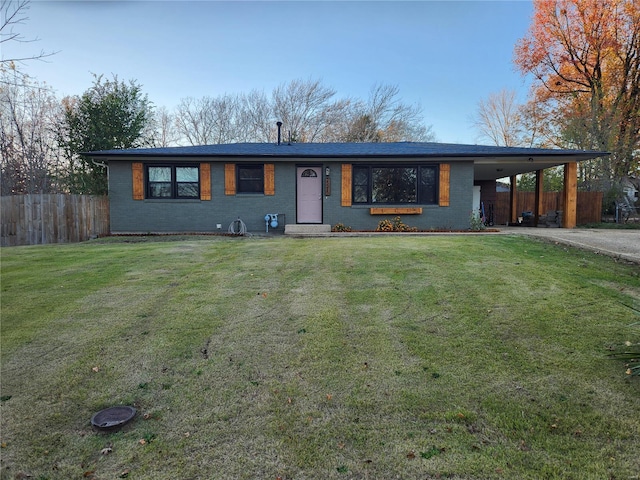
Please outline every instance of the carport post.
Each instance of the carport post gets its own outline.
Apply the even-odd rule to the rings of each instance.
[[[510,217],[509,224],[517,224],[517,198],[516,175],[510,177],[510,203],[509,205]]]
[[[562,225],[565,228],[575,228],[577,221],[577,162],[569,162],[564,165],[564,207]]]
[[[536,173],[535,196],[534,219],[534,226],[538,227],[539,218],[543,208],[544,178],[544,170],[537,170]]]

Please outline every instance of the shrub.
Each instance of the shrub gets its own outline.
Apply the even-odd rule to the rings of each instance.
[[[381,232],[392,232],[393,230],[393,223],[388,219],[384,219],[384,220],[379,221],[377,226],[376,231]]]
[[[486,226],[483,221],[478,212],[474,210],[470,214],[469,220],[470,226],[470,230],[475,231],[479,231],[483,230],[487,227]]]
[[[402,222],[400,217],[398,216],[392,219],[394,220],[385,219],[380,221],[377,226],[376,231],[381,232],[414,232],[418,231],[417,227],[412,227],[407,225]]]
[[[337,223],[337,224],[333,226],[332,231],[335,232],[351,232],[352,230],[353,229],[349,226],[346,226],[342,223]]]

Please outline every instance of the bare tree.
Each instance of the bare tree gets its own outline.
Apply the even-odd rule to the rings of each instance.
[[[332,89],[322,86],[319,81],[305,80],[295,80],[287,84],[282,84],[273,91],[270,99],[262,92],[255,90],[242,97],[242,123],[248,127],[244,130],[246,141],[260,141],[275,142],[277,137],[276,121],[282,121],[284,126],[284,141],[329,142],[338,140],[347,116],[350,102],[346,100],[331,100],[335,93]]]
[[[550,104],[541,104],[535,101],[530,100],[525,104],[519,106],[522,129],[521,136],[521,145],[527,147],[552,148],[557,147],[566,148],[566,143],[562,140],[559,125],[553,111],[548,108]]]
[[[204,97],[200,99],[195,99],[190,97],[182,99],[176,110],[175,117],[175,123],[178,133],[188,144],[193,145],[215,144],[236,142],[242,139],[241,112],[241,102],[238,96],[226,95],[217,97]]]
[[[62,117],[62,112],[60,104],[49,88],[44,85],[30,81],[26,77],[17,82],[5,72],[0,79],[4,85],[0,90],[0,151],[1,189],[2,195],[37,193],[50,193],[59,191],[59,182],[63,166],[61,152],[57,145],[55,133],[56,127]]]
[[[407,105],[399,99],[399,87],[392,85],[376,84],[371,89],[367,101],[354,102],[350,117],[347,122],[347,132],[344,141],[367,142],[423,141],[434,141],[434,135],[430,127],[424,124],[422,118],[422,109],[417,105]]]
[[[239,102],[240,107],[239,122],[240,131],[238,136],[238,140],[244,142],[270,142],[276,140],[276,130],[271,105],[268,99],[263,91],[253,90],[247,94],[240,97]]]
[[[340,142],[345,141],[349,127],[349,120],[352,116],[354,101],[350,99],[340,99],[330,104],[329,108],[324,113],[324,125],[316,141],[321,142]]]
[[[181,136],[189,145],[203,145],[212,143],[213,134],[211,125],[209,121],[208,114],[210,99],[206,97],[199,100],[190,97],[182,99],[175,112],[175,120],[176,128]]]
[[[36,42],[39,39],[27,39],[15,29],[25,23],[28,19],[27,12],[30,7],[30,0],[0,0],[0,52],[5,52],[7,46],[10,42],[25,43]],[[18,71],[17,65],[32,60],[42,60],[55,54],[55,52],[46,52],[40,49],[40,52],[28,55],[21,55],[5,57],[0,54],[0,70],[9,70]]]
[[[52,91],[47,85],[33,81],[20,71],[19,66],[31,60],[42,60],[56,53],[42,50],[36,53],[9,55],[10,46],[18,44],[36,42],[37,38],[32,39],[26,38],[19,32],[19,28],[28,20],[29,0],[0,0],[0,152],[1,186],[2,194],[47,193],[58,190],[61,171],[61,155],[55,139],[54,130],[62,115],[61,108]]]
[[[477,111],[473,119],[473,124],[478,131],[480,138],[487,139],[494,145],[511,147],[514,146],[521,146],[522,142],[523,126],[523,119],[520,106],[516,103],[516,91],[503,89],[499,92],[490,94],[486,100],[479,100]]]
[[[336,107],[332,100],[336,93],[332,88],[323,86],[319,80],[302,80],[298,79],[279,86],[272,93],[272,105],[274,117],[280,119],[295,141],[306,142],[318,141],[331,120],[331,111]]]
[[[270,98],[262,91],[254,90],[245,95],[195,98],[184,98],[176,109],[175,120],[177,129],[184,142],[193,145],[236,142],[272,142],[276,140],[277,130],[276,121],[284,122],[283,140],[300,142],[391,141],[431,141],[434,137],[430,128],[424,124],[420,107],[403,104],[398,97],[398,87],[381,85],[373,87],[368,101],[357,101],[350,99],[335,99],[336,91],[323,85],[317,80],[295,80],[281,85],[274,89]]]
[[[178,145],[179,135],[176,129],[174,117],[165,106],[155,109],[153,116],[148,126],[151,132],[144,136],[149,137],[151,146],[156,147],[168,147]]]
[[[239,123],[240,107],[240,102],[238,96],[226,94],[215,99],[213,103],[213,110],[211,113],[211,119],[213,123],[215,135],[214,143],[228,143],[237,142],[239,138],[240,127]]]

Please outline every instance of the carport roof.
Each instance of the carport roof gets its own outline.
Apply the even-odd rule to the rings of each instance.
[[[93,158],[107,161],[132,160],[179,160],[212,159],[247,161],[252,159],[267,158],[274,162],[309,159],[348,159],[355,162],[369,160],[399,163],[403,161],[422,159],[429,161],[443,160],[448,162],[467,161],[474,161],[474,177],[475,181],[490,180],[553,167],[569,162],[580,161],[608,155],[608,152],[592,151],[490,146],[439,143],[429,142],[390,142],[386,143],[241,143],[175,147],[108,150],[89,152],[85,154]]]

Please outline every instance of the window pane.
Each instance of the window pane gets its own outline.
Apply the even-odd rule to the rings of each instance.
[[[171,167],[149,167],[148,172],[150,182],[171,182]]]
[[[166,198],[172,196],[171,191],[171,182],[155,182],[153,183],[149,183],[149,196],[152,198]]]
[[[263,193],[263,182],[256,180],[248,181],[250,180],[243,180],[238,183],[238,192],[243,193]]]
[[[367,185],[368,183],[368,168],[364,167],[366,168],[354,168],[353,171],[353,181],[354,185]]]
[[[255,180],[263,177],[263,170],[261,165],[259,166],[238,166],[238,173],[240,180]]]
[[[264,182],[263,165],[249,165],[247,166],[238,166],[238,180],[237,191],[241,193],[264,193],[264,188],[263,186]]]
[[[354,186],[353,195],[353,202],[356,203],[367,203],[368,199],[368,189],[364,186]]]
[[[417,168],[413,167],[374,167],[372,170],[372,203],[392,203],[396,204],[417,202]]]
[[[369,167],[353,167],[353,203],[368,203],[369,187]]]
[[[198,182],[198,167],[176,167],[176,182]]]
[[[199,168],[196,166],[149,166],[147,170],[147,188],[149,198],[199,198]]]
[[[421,167],[420,172],[420,203],[429,204],[437,203],[436,196],[437,189],[436,188],[436,179],[437,167]]]
[[[177,183],[177,196],[180,197],[196,198],[199,197],[198,185],[197,181],[193,183]]]

